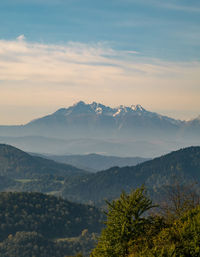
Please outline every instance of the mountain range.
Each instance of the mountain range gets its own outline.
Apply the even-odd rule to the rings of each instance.
[[[97,153],[99,154],[125,156],[134,156],[151,157],[184,147],[192,145],[198,145],[200,142],[200,116],[190,121],[183,121],[174,119],[152,112],[145,110],[141,105],[121,106],[113,108],[95,102],[88,104],[81,101],[72,106],[60,109],[50,115],[36,119],[26,124],[18,126],[0,126],[0,142],[5,143],[9,143],[26,151],[61,155]]]

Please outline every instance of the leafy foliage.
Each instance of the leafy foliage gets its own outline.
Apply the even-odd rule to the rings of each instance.
[[[169,223],[167,228],[162,228],[161,232],[156,235],[156,236],[152,238],[153,245],[151,248],[147,247],[143,247],[142,251],[132,256],[149,256],[166,257],[170,256],[173,257],[177,256],[188,257],[196,257],[200,256],[200,208],[199,206],[187,212],[180,218],[174,221],[171,225]]]
[[[109,204],[109,211],[107,214],[106,228],[102,232],[96,247],[91,253],[91,257],[145,257],[196,257],[200,256],[200,205],[195,206],[192,204],[187,205],[187,211],[184,207],[181,212],[176,213],[172,212],[169,219],[165,216],[163,217],[159,214],[141,215],[153,207],[151,200],[147,198],[143,187],[131,192],[129,195],[123,193],[118,200],[116,200]],[[186,199],[186,203],[188,203],[188,199]],[[179,194],[177,199],[179,199]]]
[[[108,211],[107,216],[106,227],[103,231],[99,240],[98,244],[96,248],[93,252],[91,256],[96,257],[116,257],[120,256],[123,257],[128,255],[130,244],[133,245],[137,244],[137,239],[145,235],[147,227],[151,224],[151,219],[142,217],[144,213],[153,207],[151,200],[146,197],[143,186],[142,188],[132,191],[129,195],[123,192],[118,200],[113,201],[112,203],[108,203]]]

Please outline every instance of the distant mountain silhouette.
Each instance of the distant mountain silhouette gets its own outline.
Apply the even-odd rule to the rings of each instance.
[[[32,130],[34,129],[36,133],[40,132],[40,134],[46,131],[46,135],[55,135],[55,131],[59,131],[61,135],[69,137],[69,135],[73,137],[79,135],[86,137],[90,136],[99,137],[103,136],[105,137],[127,133],[131,135],[140,134],[141,130],[150,134],[161,133],[164,131],[171,132],[175,132],[182,124],[183,122],[145,110],[142,106],[138,105],[129,107],[124,106],[120,106],[117,108],[113,108],[94,102],[91,104],[86,104],[81,101],[76,104],[68,108],[63,108],[50,115],[32,121],[25,125],[26,129]]]
[[[141,105],[121,106],[113,108],[95,102],[88,104],[81,101],[72,106],[60,109],[49,115],[32,121],[24,125],[18,126],[0,126],[0,142],[14,145],[26,151],[61,155],[70,154],[78,154],[97,153],[109,155],[151,157],[184,147],[200,144],[200,119],[197,118],[187,122],[174,119],[144,109]]]
[[[124,166],[132,166],[148,160],[149,159],[138,157],[124,157],[108,156],[96,154],[88,154],[86,155],[65,155],[61,156],[57,155],[39,155],[39,156],[54,160],[54,161],[73,165],[73,166],[86,170],[93,172],[94,172],[107,169],[112,167],[115,166],[123,167]]]

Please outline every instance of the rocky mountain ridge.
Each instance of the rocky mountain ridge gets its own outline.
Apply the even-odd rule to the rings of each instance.
[[[26,151],[33,152],[64,155],[67,154],[81,154],[96,153],[108,155],[127,156],[138,156],[151,158],[151,157],[184,147],[200,144],[200,124],[199,117],[189,121],[181,121],[146,110],[141,105],[121,106],[113,108],[95,102],[88,104],[81,101],[67,108],[61,108],[52,114],[33,120],[26,124],[19,126],[0,126],[0,142],[11,144]],[[35,145],[36,140],[39,144]]]

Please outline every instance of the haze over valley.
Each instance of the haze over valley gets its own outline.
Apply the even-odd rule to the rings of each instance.
[[[199,117],[189,121],[181,121],[146,110],[141,105],[121,106],[113,108],[95,102],[88,104],[81,101],[72,106],[60,109],[52,114],[34,120],[24,125],[16,126],[0,126],[0,138],[1,142],[11,144],[26,151],[40,153],[55,155],[86,154],[96,153],[106,155],[113,155],[126,157],[135,156],[150,158],[184,147],[192,145],[200,145],[200,139],[199,135],[200,127],[200,121]]]
[[[200,1],[172,0],[83,0],[0,0],[0,217],[0,257],[180,257],[200,257],[200,252],[200,28]]]

